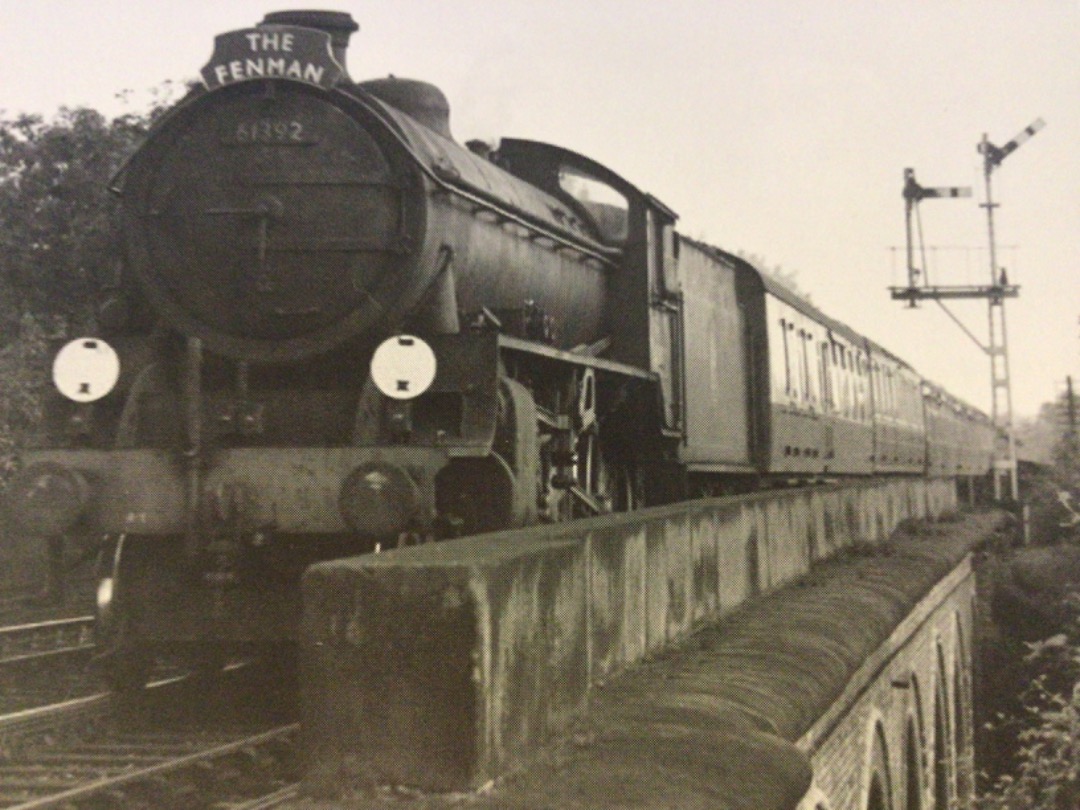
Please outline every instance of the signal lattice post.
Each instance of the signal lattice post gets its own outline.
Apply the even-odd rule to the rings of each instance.
[[[1012,405],[1004,299],[1018,297],[1019,288],[1008,283],[1006,271],[997,264],[993,211],[998,205],[992,201],[991,175],[1004,159],[1045,125],[1041,118],[1037,120],[1001,148],[990,143],[985,133],[977,148],[984,158],[985,202],[979,205],[987,210],[989,247],[990,285],[933,286],[926,282],[925,275],[920,285],[920,270],[916,267],[912,234],[912,216],[917,213],[917,205],[922,199],[971,197],[971,189],[966,187],[925,188],[916,183],[913,169],[904,169],[904,188],[907,243],[908,287],[890,287],[893,300],[906,300],[913,308],[919,300],[936,300],[991,359],[992,412],[993,423],[996,428],[993,467],[994,498],[1001,501],[1003,495],[1003,479],[1008,477],[1011,500],[1019,500],[1015,442],[1012,426]],[[989,303],[988,319],[989,343],[983,346],[943,305],[944,299],[986,299]]]

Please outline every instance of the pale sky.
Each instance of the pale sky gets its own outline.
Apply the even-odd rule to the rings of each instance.
[[[1022,296],[1006,305],[1015,415],[1027,415],[1062,391],[1066,375],[1080,373],[1080,0],[955,0],[921,1],[733,0],[318,0],[312,7],[349,11],[362,28],[352,39],[348,67],[355,80],[391,74],[435,82],[449,97],[455,138],[525,137],[557,143],[603,162],[678,211],[683,232],[730,250],[751,252],[792,272],[819,307],[894,351],[923,373],[984,410],[990,409],[990,373],[987,357],[932,302],[912,311],[889,298],[888,286],[905,284],[903,168],[912,167],[923,186],[973,186],[974,199],[925,201],[920,208],[933,281],[943,284],[984,284],[990,279],[981,158],[975,150],[984,133],[999,147],[1040,116],[1048,126],[1006,159],[993,176],[999,259]],[[252,0],[0,0],[0,109],[7,115],[86,105],[111,115],[139,108],[162,81],[193,79],[210,55],[215,34],[254,25],[268,11],[304,6]],[[981,301],[949,304],[981,341],[987,341],[987,304]],[[133,91],[127,108],[115,97],[122,89]]]

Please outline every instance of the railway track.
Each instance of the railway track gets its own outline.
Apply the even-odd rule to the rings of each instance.
[[[94,616],[81,616],[72,618],[43,621],[0,628],[0,668],[50,657],[56,657],[92,651],[94,647],[93,628]]]
[[[255,810],[277,806],[296,795],[296,722],[277,723],[273,715],[241,697],[204,693],[179,678],[154,684],[139,698],[100,695],[0,717],[0,806],[3,810],[49,808],[214,808],[218,810]],[[238,712],[225,707],[230,702],[246,706]]]
[[[95,648],[92,617],[83,617],[37,622],[0,628],[0,712],[12,712],[84,696],[99,690],[98,680],[89,667]]]

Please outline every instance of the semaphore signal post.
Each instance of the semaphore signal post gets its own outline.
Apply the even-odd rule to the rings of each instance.
[[[979,205],[987,211],[990,275],[990,285],[931,285],[916,263],[913,233],[913,216],[919,227],[921,244],[921,222],[918,217],[918,205],[923,199],[971,197],[970,187],[947,187],[927,188],[917,184],[913,168],[904,169],[905,218],[907,245],[908,287],[890,287],[892,299],[907,301],[912,308],[921,300],[935,300],[989,357],[991,362],[992,416],[996,430],[994,451],[993,478],[995,500],[1001,500],[1004,492],[1003,482],[1007,477],[1009,495],[1014,502],[1019,499],[1015,442],[1012,426],[1012,403],[1004,300],[1018,296],[1019,287],[1009,284],[1006,270],[998,266],[994,225],[994,209],[999,205],[992,200],[991,174],[1003,160],[1045,125],[1042,119],[1038,119],[1004,145],[998,148],[984,135],[977,148],[983,156],[985,187],[985,202]],[[984,299],[988,301],[989,344],[984,345],[943,305],[945,299]]]

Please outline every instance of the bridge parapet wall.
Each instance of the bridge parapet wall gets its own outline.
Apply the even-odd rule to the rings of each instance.
[[[694,627],[717,618],[758,592],[772,589],[805,573],[813,560],[826,558],[847,545],[883,541],[903,519],[938,516],[956,508],[953,482],[888,480],[849,486],[775,492],[739,499],[716,499],[587,521],[570,527],[542,526],[318,564],[305,574],[302,652],[305,666],[303,716],[310,757],[307,784],[315,793],[334,794],[345,784],[402,784],[435,791],[473,789],[523,762],[535,747],[564,727],[582,707],[591,684],[687,635]]]

